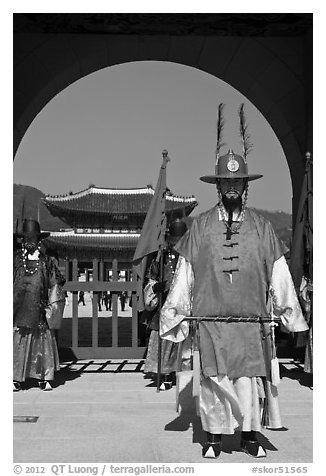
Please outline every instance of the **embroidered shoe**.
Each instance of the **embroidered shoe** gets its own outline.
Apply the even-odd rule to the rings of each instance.
[[[202,456],[205,458],[210,458],[214,459],[218,458],[221,452],[221,448],[222,444],[221,442],[211,443],[209,442],[205,444],[202,450]]]
[[[18,382],[14,381],[13,384],[13,391],[16,392],[20,391],[21,390],[21,386],[20,382]]]
[[[53,390],[52,386],[51,385],[48,381],[40,381],[39,384],[39,388],[44,391],[49,391]]]
[[[164,381],[166,382],[162,382],[162,384],[160,386],[160,390],[163,391],[171,389],[173,384],[169,381]]]
[[[266,457],[266,452],[264,448],[260,445],[258,441],[253,441],[241,440],[240,446],[241,446],[242,451],[243,451],[249,455],[254,457],[257,458]]]

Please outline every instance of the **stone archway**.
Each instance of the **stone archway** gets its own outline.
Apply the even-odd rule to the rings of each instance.
[[[230,84],[250,100],[265,117],[273,129],[283,148],[289,167],[293,188],[293,215],[295,219],[305,164],[305,152],[312,149],[312,14],[30,14],[14,14],[14,154],[27,129],[35,117],[50,100],[68,86],[83,77],[100,69],[113,65],[135,61],[165,61],[183,64],[202,70]]]

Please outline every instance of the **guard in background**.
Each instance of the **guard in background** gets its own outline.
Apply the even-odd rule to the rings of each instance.
[[[186,225],[181,219],[176,219],[169,227],[166,239],[168,248],[163,251],[163,282],[160,281],[160,257],[159,253],[153,257],[147,276],[148,281],[144,289],[144,294],[145,310],[150,312],[147,319],[147,325],[150,330],[150,335],[146,359],[144,369],[145,374],[158,374],[158,341],[159,319],[160,310],[158,294],[162,293],[162,302],[163,304],[171,285],[179,255],[174,249],[174,245],[178,242],[187,229]],[[177,367],[178,350],[179,346],[171,341],[163,340],[161,347],[161,375],[162,381],[160,385],[160,390],[167,390],[172,387]]]
[[[22,233],[17,234],[17,238],[21,238],[21,247],[15,251],[14,262],[13,301],[14,320],[13,339],[13,391],[19,391],[26,379],[36,379],[40,388],[44,390],[52,390],[51,382],[54,378],[54,372],[59,370],[59,360],[55,332],[60,326],[65,304],[65,294],[62,287],[65,281],[58,268],[56,259],[46,254],[40,242],[51,233],[42,233],[38,222],[31,219],[25,219],[23,223],[23,229]]]

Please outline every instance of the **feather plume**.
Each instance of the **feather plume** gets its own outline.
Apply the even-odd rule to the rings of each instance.
[[[244,104],[242,103],[239,108],[240,128],[240,133],[242,144],[244,158],[246,162],[246,159],[248,154],[252,149],[252,144],[250,141],[250,136],[247,129],[248,127],[244,113]]]
[[[224,105],[223,103],[220,103],[218,107],[217,122],[217,131],[216,150],[216,164],[218,160],[220,148],[225,145],[222,141],[222,133],[224,125],[223,113]]]

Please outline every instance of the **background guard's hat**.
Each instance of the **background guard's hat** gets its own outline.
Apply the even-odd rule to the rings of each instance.
[[[41,232],[40,225],[38,221],[31,219],[24,219],[22,232],[20,233],[16,233],[16,237],[21,238],[35,237],[35,236],[40,240],[44,239],[49,236],[50,236],[50,232]]]
[[[176,218],[170,225],[168,230],[168,234],[173,237],[180,238],[187,230],[187,226],[185,222],[179,218]]]
[[[187,225],[182,219],[178,218],[176,218],[170,225],[167,231],[166,237],[169,241],[173,243],[177,243],[181,238],[187,230]]]

